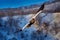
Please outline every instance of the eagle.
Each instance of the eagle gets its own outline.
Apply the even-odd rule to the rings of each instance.
[[[53,2],[49,4],[45,4],[44,2],[36,13],[37,15],[36,15],[29,21],[29,23],[28,23],[23,28],[18,31],[21,31],[24,30],[25,28],[29,28],[33,24],[36,25],[36,20],[35,19],[37,18],[37,20],[39,24],[39,26],[43,26],[41,27],[43,30],[44,28],[48,28],[46,26],[49,26],[49,23],[54,20],[51,20],[51,18],[54,18],[52,17],[54,15],[54,13],[56,13],[57,12],[58,13],[60,10],[59,9],[60,9],[59,5],[60,6],[60,2],[55,2],[54,3]],[[41,25],[40,25],[39,21],[40,22],[40,18],[42,18],[43,19],[43,21],[41,21],[42,22]],[[46,15],[48,19],[45,19]],[[45,14],[43,16],[41,14]],[[45,12],[47,12],[46,14]],[[39,28],[40,31],[40,28]],[[38,16],[36,17],[36,16]],[[49,17],[49,16],[51,16]],[[43,18],[43,17],[45,17]],[[58,10],[57,9],[58,9]],[[53,15],[52,15],[53,14]],[[40,16],[41,15],[41,16]],[[42,17],[41,16],[42,16]],[[38,20],[39,19],[39,20]]]

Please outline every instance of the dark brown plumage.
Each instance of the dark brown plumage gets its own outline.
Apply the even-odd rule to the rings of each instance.
[[[45,3],[43,3],[37,12],[39,12],[39,11],[44,9],[44,7]]]

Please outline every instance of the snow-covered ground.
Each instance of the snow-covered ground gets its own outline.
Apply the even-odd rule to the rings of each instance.
[[[25,24],[29,22],[29,20],[33,15],[34,14],[31,14],[27,15],[19,15],[11,17],[6,16],[8,17],[4,17],[0,18],[0,40],[58,40],[51,35],[52,34],[47,34],[47,36],[45,36],[45,34],[43,32],[37,33],[34,27],[34,25],[33,25],[29,28],[27,28],[22,31],[20,31],[16,33],[13,32],[15,32],[20,28],[22,28]],[[53,18],[52,14],[50,14],[50,13],[45,16],[44,15],[46,14],[43,13],[38,16],[40,17],[41,16],[42,17],[41,22],[41,23],[45,21],[48,22],[49,22],[54,19]],[[44,17],[43,18],[43,16],[44,16]],[[38,18],[38,17],[37,16],[37,18]]]

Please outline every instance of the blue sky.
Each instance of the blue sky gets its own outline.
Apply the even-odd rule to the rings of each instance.
[[[26,6],[34,4],[38,4],[46,1],[48,0],[0,0],[0,9],[3,8],[13,8],[22,6]]]

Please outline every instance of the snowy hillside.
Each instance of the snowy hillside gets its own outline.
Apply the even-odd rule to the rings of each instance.
[[[34,27],[34,25],[33,25],[29,28],[27,28],[22,31],[20,31],[16,33],[13,32],[17,32],[15,31],[19,30],[19,28],[22,28],[27,22],[28,24],[29,19],[34,15],[32,14],[28,14],[30,15],[19,15],[21,16],[17,15],[19,16],[8,17],[4,17],[0,18],[0,40],[58,40],[54,37],[53,36],[53,35],[48,33],[47,35],[42,31],[38,33]],[[53,17],[51,13],[49,13],[44,17],[42,17],[46,14],[42,13],[40,14],[42,18],[41,22],[43,23],[43,21],[49,22],[50,21],[53,20]],[[52,20],[50,20],[50,19],[51,19]]]

